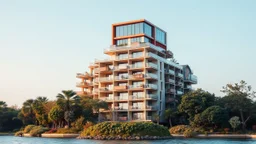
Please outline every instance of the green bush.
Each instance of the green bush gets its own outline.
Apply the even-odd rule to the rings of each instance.
[[[131,136],[147,136],[145,135],[152,136],[170,136],[170,134],[167,128],[163,126],[150,122],[104,122],[97,124],[86,129],[85,128],[81,134],[81,136],[98,136],[96,135],[103,136],[120,136],[124,137]]]
[[[72,128],[60,128],[58,129],[57,129],[56,133],[63,134],[76,134],[80,132],[81,130],[80,129]]]
[[[34,125],[30,125],[26,126],[23,132],[25,133],[29,133],[34,127],[37,127]]]
[[[24,132],[23,131],[19,131],[15,133],[15,136],[20,136],[24,134]]]
[[[82,130],[85,123],[85,118],[83,117],[78,118],[75,122],[74,122],[71,124],[72,126],[73,127],[77,129],[78,129]]]
[[[43,133],[49,130],[49,128],[44,127],[40,126],[37,126],[33,127],[34,128],[30,131],[30,135],[34,137],[37,136],[39,136]]]
[[[169,132],[172,134],[182,134],[189,128],[191,127],[187,125],[178,125],[176,126],[175,126],[169,129]]]
[[[188,138],[192,138],[196,136],[197,135],[197,131],[196,133],[192,128],[189,128],[185,130],[183,134],[184,136],[184,137]]]

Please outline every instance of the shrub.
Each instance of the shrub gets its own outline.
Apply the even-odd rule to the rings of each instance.
[[[34,127],[37,127],[34,125],[30,125],[26,126],[23,132],[25,133],[29,133]]]
[[[103,136],[117,136],[117,135],[122,137],[133,136],[147,136],[145,135],[152,136],[170,136],[170,134],[167,128],[163,126],[150,122],[102,122],[90,127],[85,129],[81,134],[81,136],[98,136],[96,135]]]
[[[88,120],[84,126],[84,130],[85,130],[91,126],[93,126],[95,124],[89,121]]]
[[[33,127],[34,128],[30,131],[30,135],[34,137],[35,136],[39,136],[43,133],[49,130],[49,128],[44,127],[40,126],[37,126]]]
[[[171,128],[170,128],[169,132],[172,134],[183,134],[186,130],[187,129],[191,127],[187,125],[178,125],[176,126],[175,126]]]
[[[75,133],[76,134],[80,132],[80,130],[75,128],[61,128],[57,129],[56,133],[65,134],[74,134]]]
[[[196,136],[197,135],[197,131],[196,133],[192,128],[189,128],[185,130],[183,134],[185,138],[192,138]]]
[[[24,134],[23,131],[19,131],[15,133],[15,136],[20,136]]]
[[[77,129],[78,129],[82,130],[85,123],[85,118],[83,117],[78,118],[75,122],[74,122],[71,124],[72,126],[73,127]]]

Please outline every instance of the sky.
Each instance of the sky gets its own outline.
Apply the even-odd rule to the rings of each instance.
[[[220,89],[228,83],[234,83],[244,79],[256,92],[256,55],[256,0],[192,0],[163,0],[159,1],[149,0],[129,0],[125,1],[117,0],[45,0],[41,1],[29,0],[0,0],[0,100],[7,102],[8,106],[15,105],[21,106],[24,101],[30,98],[35,98],[39,96],[46,96],[51,100],[55,99],[57,94],[63,90],[71,89],[77,91],[76,84],[79,80],[75,77],[77,72],[85,72],[88,68],[89,63],[94,61],[95,58],[104,58],[103,49],[109,47],[111,43],[111,24],[114,23],[138,19],[146,19],[166,31],[168,36],[167,39],[168,49],[172,51],[176,60],[181,64],[189,64],[193,71],[198,77],[198,83],[194,88],[201,88],[218,96],[222,96]]]

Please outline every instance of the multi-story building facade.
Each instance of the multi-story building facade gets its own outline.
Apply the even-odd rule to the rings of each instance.
[[[77,94],[90,96],[96,99],[105,100],[108,104],[110,110],[102,110],[100,113],[100,120],[104,121],[108,120],[113,121],[151,121],[154,115],[160,115],[161,119],[160,121],[163,121],[163,113],[165,109],[175,107],[176,103],[176,97],[181,96],[186,92],[192,90],[192,84],[197,84],[197,77],[192,72],[188,65],[180,65],[172,60],[173,56],[173,53],[167,49],[167,33],[158,27],[144,19],[140,20],[118,23],[112,25],[112,45],[108,48],[104,50],[104,54],[108,55],[109,59],[97,60],[89,66],[89,71],[85,73],[78,73],[76,77],[82,80],[76,86],[82,89]]]

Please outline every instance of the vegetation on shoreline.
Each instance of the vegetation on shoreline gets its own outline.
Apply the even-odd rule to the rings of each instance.
[[[197,134],[222,133],[256,133],[256,110],[255,93],[250,86],[248,86],[246,82],[242,81],[240,83],[228,84],[221,90],[225,95],[222,97],[216,97],[215,95],[201,89],[189,92],[180,97],[177,97],[174,102],[177,107],[169,108],[163,113],[167,123],[160,123],[164,125],[169,125],[170,129],[158,124],[161,116],[157,115],[155,117],[157,124],[146,122],[105,122],[97,124],[99,109],[108,109],[107,103],[99,100],[95,100],[90,97],[84,96],[80,97],[72,90],[63,91],[57,95],[55,101],[50,101],[45,97],[38,97],[35,99],[29,99],[24,102],[21,110],[16,107],[8,107],[5,102],[0,101],[0,131],[10,132],[18,132],[15,134],[20,135],[24,133],[29,133],[33,136],[37,136],[43,133],[81,133],[81,136],[109,135],[112,136],[120,135],[118,136],[136,135],[141,136],[145,135],[152,136],[167,136],[171,134],[183,134],[187,137],[192,137]]]
[[[102,122],[88,128],[83,131],[82,130],[81,136],[119,136],[123,137],[134,136],[170,136],[170,134],[167,127],[150,122]]]

